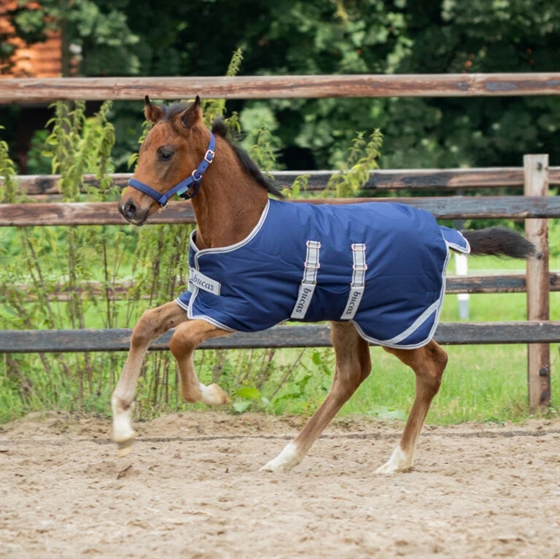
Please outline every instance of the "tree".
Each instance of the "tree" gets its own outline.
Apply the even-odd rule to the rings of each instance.
[[[127,75],[137,73],[139,69],[138,58],[130,48],[140,40],[128,28],[125,14],[117,9],[119,2],[95,2],[91,0],[43,0],[39,3],[31,0],[18,0],[16,7],[7,14],[15,29],[16,34],[29,44],[44,41],[48,30],[60,30],[62,42],[62,75],[68,77],[71,73],[71,63],[74,55],[81,53],[83,59],[79,71],[85,75]]]
[[[169,0],[139,0],[122,5],[132,31],[141,38],[139,54],[142,75],[222,75],[233,50],[241,46],[244,51],[243,74],[255,74],[517,72],[550,71],[557,69],[560,39],[560,4],[552,0],[473,0],[425,0],[421,3],[404,0],[340,0],[328,2],[320,0],[262,2],[254,0],[208,0],[177,5]],[[519,165],[523,153],[541,151],[550,153],[552,161],[560,159],[560,145],[555,139],[560,115],[559,97],[499,97],[495,98],[439,98],[280,100],[229,103],[230,107],[241,111],[241,120],[247,133],[257,128],[261,120],[267,117],[280,143],[283,162],[290,168],[325,168],[340,162],[356,130],[371,130],[380,126],[385,136],[383,166],[396,168],[467,166]]]
[[[85,75],[179,75],[190,76],[223,75],[233,51],[240,46],[245,53],[241,74],[438,73],[463,72],[524,72],[556,70],[560,50],[560,4],[554,0],[422,0],[311,0],[263,2],[256,0],[201,0],[180,3],[170,0],[45,0],[41,3],[59,26],[66,25],[69,42],[82,47],[80,72]],[[520,165],[523,152],[548,152],[554,165],[560,160],[560,146],[556,139],[560,117],[559,97],[498,97],[494,98],[435,98],[280,100],[227,102],[229,110],[239,110],[244,129],[249,135],[267,118],[279,145],[282,164],[292,169],[332,167],[342,160],[355,132],[380,127],[385,136],[383,166],[389,168]],[[118,139],[116,154],[122,171],[140,133],[141,104],[116,103],[114,120]]]

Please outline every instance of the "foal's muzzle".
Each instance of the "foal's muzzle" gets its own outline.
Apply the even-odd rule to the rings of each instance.
[[[118,203],[118,210],[121,214],[128,222],[133,224],[139,226],[143,225],[147,218],[149,213],[149,209],[141,210],[137,204],[131,199],[129,199],[123,203],[125,204]]]

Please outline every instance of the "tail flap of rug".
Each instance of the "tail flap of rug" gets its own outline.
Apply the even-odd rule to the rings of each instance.
[[[463,235],[458,231],[454,229],[449,228],[442,226],[440,226],[441,231],[445,241],[449,248],[455,251],[465,254],[469,254],[471,251],[470,245]]]

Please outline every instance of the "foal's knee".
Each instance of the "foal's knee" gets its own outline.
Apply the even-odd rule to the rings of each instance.
[[[156,316],[155,309],[149,309],[144,312],[133,330],[131,341],[131,346],[136,347],[143,346],[149,344],[154,339],[158,324],[156,322]]]

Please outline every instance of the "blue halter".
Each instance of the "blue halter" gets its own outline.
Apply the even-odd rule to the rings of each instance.
[[[196,196],[200,187],[202,176],[214,159],[215,153],[215,146],[216,142],[214,134],[210,133],[211,138],[203,160],[193,172],[190,176],[185,179],[168,191],[162,194],[152,188],[146,184],[132,178],[128,181],[128,185],[146,194],[152,198],[163,208],[165,208],[169,199],[177,194],[183,199],[187,200]],[[187,193],[188,189],[194,185],[192,194]]]

